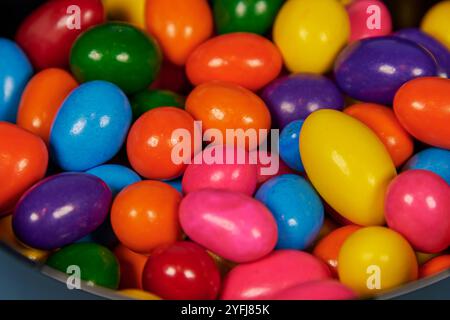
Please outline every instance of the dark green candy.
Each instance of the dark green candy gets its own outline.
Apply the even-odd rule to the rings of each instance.
[[[82,280],[89,281],[96,285],[113,289],[117,289],[119,284],[120,279],[119,264],[116,258],[112,252],[103,246],[93,243],[76,243],[63,248],[51,255],[47,261],[47,265],[62,272],[67,273],[68,267],[74,265],[80,267],[81,277]]]
[[[135,119],[139,117],[143,114],[148,111],[156,108],[165,106],[169,107],[173,107],[184,108],[185,99],[181,96],[173,92],[165,90],[157,90],[147,89],[141,92],[140,92],[132,97],[131,100],[133,115]]]
[[[160,69],[162,61],[162,55],[159,47],[156,41],[139,29],[129,24],[112,22],[97,26],[86,31],[77,39],[71,51],[70,63],[72,72],[79,82],[83,82],[95,80],[103,80],[111,82],[117,85],[127,94],[135,93],[148,87],[156,78]]]

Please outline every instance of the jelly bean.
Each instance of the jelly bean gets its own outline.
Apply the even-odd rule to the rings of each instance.
[[[292,72],[301,72],[324,73],[331,69],[333,61],[338,53],[347,42],[350,34],[350,25],[348,16],[343,6],[335,0],[294,0],[285,3],[278,14],[275,21],[273,33],[273,37],[275,42],[282,52],[287,68]]]
[[[65,100],[57,114],[50,133],[50,145],[53,158],[60,167],[67,171],[84,171],[104,163],[114,157],[121,147],[124,141],[131,122],[131,108],[126,96],[116,85],[103,81],[92,81],[84,84],[75,89]]]
[[[264,89],[262,96],[270,110],[275,124],[282,129],[288,124],[296,120],[302,120],[306,119],[308,115],[317,110],[322,109],[333,109],[342,110],[344,106],[344,100],[342,95],[337,87],[331,80],[319,75],[301,73],[283,77],[273,82]]]
[[[259,202],[241,193],[210,189],[203,189],[188,194],[181,202],[179,213],[179,217],[182,228],[189,238],[211,251],[228,260],[239,263],[253,261],[263,257],[273,250],[277,241],[277,225],[270,211]]]
[[[294,250],[279,250],[266,257],[255,262],[239,265],[232,269],[225,279],[223,285],[221,299],[226,300],[260,300],[269,299],[287,289],[300,284],[312,281],[329,279],[330,273],[325,264],[308,253]]]
[[[259,90],[277,77],[281,71],[282,65],[282,57],[279,51],[274,44],[264,37],[250,33],[233,33],[215,37],[207,41],[194,50],[190,56],[186,64],[186,71],[189,79],[195,86],[215,80],[235,83],[253,91]]]
[[[206,0],[192,0],[188,1],[182,0],[147,0],[146,9],[146,19],[148,32],[154,35],[163,48],[164,54],[171,62],[177,65],[184,65],[190,53],[199,45],[210,37],[213,32],[213,24],[212,13]]]
[[[169,107],[169,106],[174,107],[184,108],[184,104],[185,102],[183,97],[173,92],[164,90],[151,90],[147,89],[133,96],[130,100],[132,107],[134,118],[136,119],[146,112],[155,108],[164,106]]]
[[[112,198],[111,193],[106,184],[98,178],[84,173],[64,173],[44,179],[27,191],[16,206],[13,216],[13,226],[16,236],[25,244],[37,249],[50,250],[59,248],[72,243],[82,238],[99,227],[107,216]]]
[[[392,22],[389,10],[386,7],[383,2],[376,0],[361,0],[351,3],[347,8],[347,12],[349,16],[351,29],[350,38],[350,43],[361,39],[380,36],[385,36],[390,34],[392,30]]]
[[[299,142],[301,129],[303,125],[304,120],[297,120],[292,122],[285,127],[284,128],[281,133],[279,142],[280,146],[280,155],[284,162],[292,169],[299,172],[303,172],[304,170],[300,155]]]
[[[131,289],[127,289],[125,290],[121,290],[120,289],[119,294],[126,296],[126,297],[138,300],[161,300],[161,298],[155,295],[141,290]]]
[[[123,245],[132,250],[139,253],[147,254],[156,248],[160,246],[172,244],[180,238],[181,234],[177,216],[178,212],[178,207],[181,200],[181,194],[170,186],[162,182],[156,181],[142,181],[127,187],[118,194],[113,203],[111,211],[111,221],[113,229],[115,233]]]
[[[23,22],[17,32],[16,40],[28,55],[34,67],[39,70],[54,67],[64,68],[68,66],[70,51],[73,44],[78,36],[91,27],[103,23],[105,19],[104,9],[100,0],[60,0],[46,2],[28,16]]]
[[[0,121],[4,121],[15,122],[17,111],[22,93],[27,83],[33,72],[32,67],[26,56],[17,44],[7,39],[0,38],[0,88],[3,88],[0,91]]]
[[[262,35],[266,34],[270,29],[279,10],[284,1],[282,0],[213,0],[213,10],[217,32],[220,34],[236,32],[250,32]]]
[[[47,265],[64,273],[68,272],[71,266],[78,266],[81,279],[95,285],[113,289],[117,289],[119,284],[119,264],[113,253],[106,248],[94,243],[82,243],[70,245],[64,248],[51,255],[47,262]]]
[[[352,44],[343,50],[336,61],[334,70],[337,83],[344,92],[353,98],[366,102],[372,102],[387,105],[391,105],[397,90],[405,83],[414,78],[428,76],[433,76],[437,74],[437,66],[434,58],[427,50],[415,43],[408,40],[395,37],[377,37],[358,41]]]
[[[239,152],[245,155],[245,159],[250,158],[246,150],[234,148],[230,146],[221,146],[213,146],[209,147],[194,157],[193,163],[188,166],[185,172],[182,180],[183,190],[185,194],[195,191],[208,188],[240,192],[252,196],[256,188],[257,182],[257,168],[256,164],[252,164],[248,161],[239,162]],[[217,155],[222,154],[224,161],[220,163],[215,162],[211,164],[207,161],[209,155]]]
[[[203,248],[196,244],[188,241],[178,242],[166,248],[157,249],[148,259],[144,270],[142,280],[145,290],[152,292],[165,299],[182,300],[212,300],[216,298],[219,292],[221,281],[218,269],[214,261]]]
[[[307,175],[316,189],[328,204],[341,215],[355,224],[364,225],[380,225],[384,223],[384,197],[388,184],[396,175],[395,167],[385,147],[374,133],[367,127],[357,120],[343,113],[332,110],[321,110],[314,113],[306,119],[302,128],[300,138],[300,148],[301,156]]]
[[[319,281],[313,281],[298,285],[288,289],[284,290],[278,294],[270,299],[277,300],[349,300],[357,298],[356,294],[351,290],[337,281],[325,280]]]
[[[145,12],[146,0],[135,0],[131,1],[123,0],[102,0],[102,2],[109,20],[114,20],[125,21],[133,24],[143,29],[144,29],[146,25],[145,20]]]
[[[108,186],[112,192],[114,198],[121,190],[130,185],[137,182],[141,181],[141,178],[132,170],[124,166],[112,164],[108,164],[93,168],[85,172],[93,175],[98,177],[104,181]]]
[[[182,177],[172,180],[166,181],[164,182],[168,184],[177,190],[178,192],[182,193]]]
[[[13,208],[23,193],[35,183],[44,177],[47,169],[48,159],[48,153],[44,142],[38,137],[15,125],[4,122],[0,122],[0,176],[2,181],[0,184],[0,216],[9,213]]]
[[[412,156],[414,147],[413,140],[411,137],[401,125],[395,116],[394,112],[390,108],[376,104],[364,103],[353,105],[345,109],[344,112],[365,124],[374,132],[385,146],[389,153],[396,167],[398,167]]]
[[[143,289],[142,284],[142,276],[145,265],[148,257],[144,255],[134,252],[127,248],[123,245],[120,245],[115,248],[114,253],[119,262],[120,268],[120,283],[119,288],[124,289],[129,289],[134,288],[139,289]]]
[[[436,147],[450,149],[450,112],[448,112],[448,106],[450,103],[450,80],[439,78],[425,77],[410,81],[400,88],[395,96],[394,105],[395,114],[402,125],[409,133],[419,140]]]
[[[197,120],[202,121],[202,127],[204,131],[211,129],[218,129],[225,138],[227,129],[242,129],[245,131],[252,129],[257,131],[257,135],[262,134],[261,129],[269,130],[271,126],[271,116],[269,111],[262,99],[252,92],[244,88],[234,84],[216,81],[197,86],[188,97],[186,103],[186,110]],[[252,149],[256,149],[256,145],[247,144],[245,141],[234,141],[222,141],[222,144],[236,144],[241,147],[245,146],[247,150]],[[263,141],[258,140],[260,144]]]
[[[425,48],[432,53],[436,60],[438,67],[438,72],[440,76],[445,77],[450,77],[450,53],[449,49],[442,44],[431,36],[423,32],[419,29],[413,28],[409,28],[407,29],[403,29],[394,34],[395,36],[407,39],[416,43],[420,45]]]
[[[424,264],[420,269],[420,278],[429,277],[450,269],[450,256],[448,253],[447,255],[443,255],[436,257],[429,261]]]
[[[361,227],[354,225],[347,225],[334,230],[317,243],[317,244],[314,248],[313,254],[327,264],[335,277],[339,276],[338,275],[338,259],[339,253],[343,244],[348,237],[355,232],[361,228]]]
[[[149,179],[174,179],[180,176],[184,171],[186,167],[186,159],[190,160],[192,155],[196,154],[202,146],[197,146],[194,142],[194,135],[201,135],[200,129],[194,123],[194,119],[186,111],[171,107],[161,107],[149,111],[140,117],[133,125],[129,133],[127,143],[127,151],[129,160],[133,168],[141,175]],[[181,163],[173,159],[174,148],[181,145],[182,142],[189,143],[190,151],[180,156],[183,157]],[[182,130],[190,133],[190,141],[185,141],[182,139],[173,139],[174,130]]]
[[[421,25],[421,29],[425,32],[429,34],[437,39],[443,43],[450,50],[450,36],[448,32],[450,29],[450,22],[449,18],[450,12],[450,1],[441,1],[431,8],[425,15],[422,21]]]
[[[129,24],[116,22],[111,22],[90,29],[82,34],[75,42],[71,51],[70,62],[71,69],[78,81],[83,82],[95,80],[104,80],[109,81],[119,86],[122,90],[128,94],[135,93],[149,86],[155,79],[159,71],[162,59],[160,50],[158,45],[154,39],[148,36],[141,30]]]
[[[389,227],[403,235],[410,243],[414,248],[422,252],[433,253],[437,253],[446,249],[450,244],[450,186],[440,177],[430,171],[420,170],[409,170],[402,173],[390,183],[386,197],[386,219]]]
[[[277,249],[297,249],[302,250],[308,248],[317,236],[323,224],[324,218],[324,209],[320,198],[310,184],[300,176],[291,174],[276,177],[263,184],[256,194],[255,198],[263,203],[271,212],[276,220],[278,228],[278,235]]]
[[[442,149],[434,148],[430,148],[422,151],[416,154],[407,162],[403,168],[404,171],[408,170],[417,169],[427,170],[432,172],[438,175],[446,181],[450,186],[450,151]]]
[[[72,75],[61,69],[52,68],[43,70],[37,74],[31,79],[23,92],[17,116],[17,124],[23,128],[41,137],[45,142],[49,143],[50,130],[56,115],[64,100],[78,85]]]
[[[349,287],[362,296],[371,296],[417,279],[418,268],[416,258],[414,252],[408,242],[400,235],[394,231],[383,227],[368,227],[357,231],[350,236],[344,243],[340,251],[338,260],[339,270],[338,268],[340,282]]]

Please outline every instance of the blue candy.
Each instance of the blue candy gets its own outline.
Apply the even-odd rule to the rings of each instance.
[[[116,196],[121,190],[130,185],[137,182],[141,181],[140,176],[132,170],[124,166],[112,164],[108,164],[106,165],[102,165],[91,169],[85,172],[94,175],[98,177],[104,181],[112,191],[113,196]]]
[[[407,162],[403,168],[403,171],[417,169],[427,170],[432,172],[440,176],[450,185],[450,151],[444,149],[434,148],[430,148],[420,152],[415,155]]]
[[[173,187],[178,191],[181,193],[182,191],[182,178],[178,178],[178,179],[167,181],[163,181],[165,182]]]
[[[285,127],[282,131],[280,137],[280,155],[283,161],[287,164],[289,168],[300,172],[304,172],[304,168],[301,160],[299,146],[299,142],[300,132],[303,125],[304,120],[298,120],[292,122]]]

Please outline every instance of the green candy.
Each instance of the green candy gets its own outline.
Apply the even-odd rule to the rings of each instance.
[[[156,78],[160,69],[162,61],[162,55],[159,47],[156,41],[139,29],[131,25],[124,23],[113,22],[97,26],[86,31],[78,38],[72,47],[70,61],[71,69],[76,78],[80,82],[85,82],[95,80],[103,80],[111,82],[119,86],[125,93],[130,94],[135,93],[148,87]]]
[[[213,9],[217,32],[221,34],[236,32],[249,32],[263,35],[267,33],[272,25],[276,16],[284,0],[213,0]]]
[[[67,273],[68,266],[78,266],[80,269],[80,275],[82,280],[89,281],[99,286],[113,289],[117,289],[119,284],[120,278],[119,264],[114,254],[106,248],[100,245],[93,243],[76,243],[63,248],[51,255],[47,261],[47,265],[62,272]]]
[[[130,100],[132,108],[134,118],[137,119],[143,114],[148,111],[156,108],[165,106],[169,107],[173,107],[184,108],[185,98],[171,91],[163,90],[157,90],[147,89],[133,96]]]

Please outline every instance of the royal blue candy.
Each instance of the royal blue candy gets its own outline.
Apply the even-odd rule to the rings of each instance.
[[[130,185],[137,182],[141,181],[140,176],[132,170],[124,166],[120,165],[111,164],[103,165],[91,169],[85,172],[94,175],[98,177],[104,181],[112,191],[113,196],[116,196],[121,190]]]
[[[450,151],[448,150],[436,148],[430,148],[422,151],[413,156],[405,165],[403,168],[403,171],[417,169],[427,170],[432,172],[440,176],[450,185]]]
[[[166,181],[164,182],[170,185],[175,188],[175,189],[181,193],[182,191],[182,177],[180,178],[168,181]]]
[[[308,248],[316,238],[323,224],[324,218],[324,208],[320,198],[314,189],[306,180],[299,176],[291,174],[276,177],[271,179],[262,185],[255,197],[260,201],[265,204],[272,213],[276,220],[278,228],[278,236],[277,249],[297,249],[302,250]]]
[[[301,172],[305,171],[301,160],[299,146],[299,142],[300,132],[303,125],[304,120],[296,120],[287,125],[282,131],[280,137],[279,143],[280,151],[280,155],[282,159],[288,166],[290,168],[297,171]]]
[[[57,115],[51,130],[50,142],[52,157],[59,166],[66,171],[85,171],[109,161],[119,151],[124,142],[131,123],[132,115],[130,104],[125,94],[114,84],[104,81],[94,81],[83,84],[73,91],[64,102]]]

